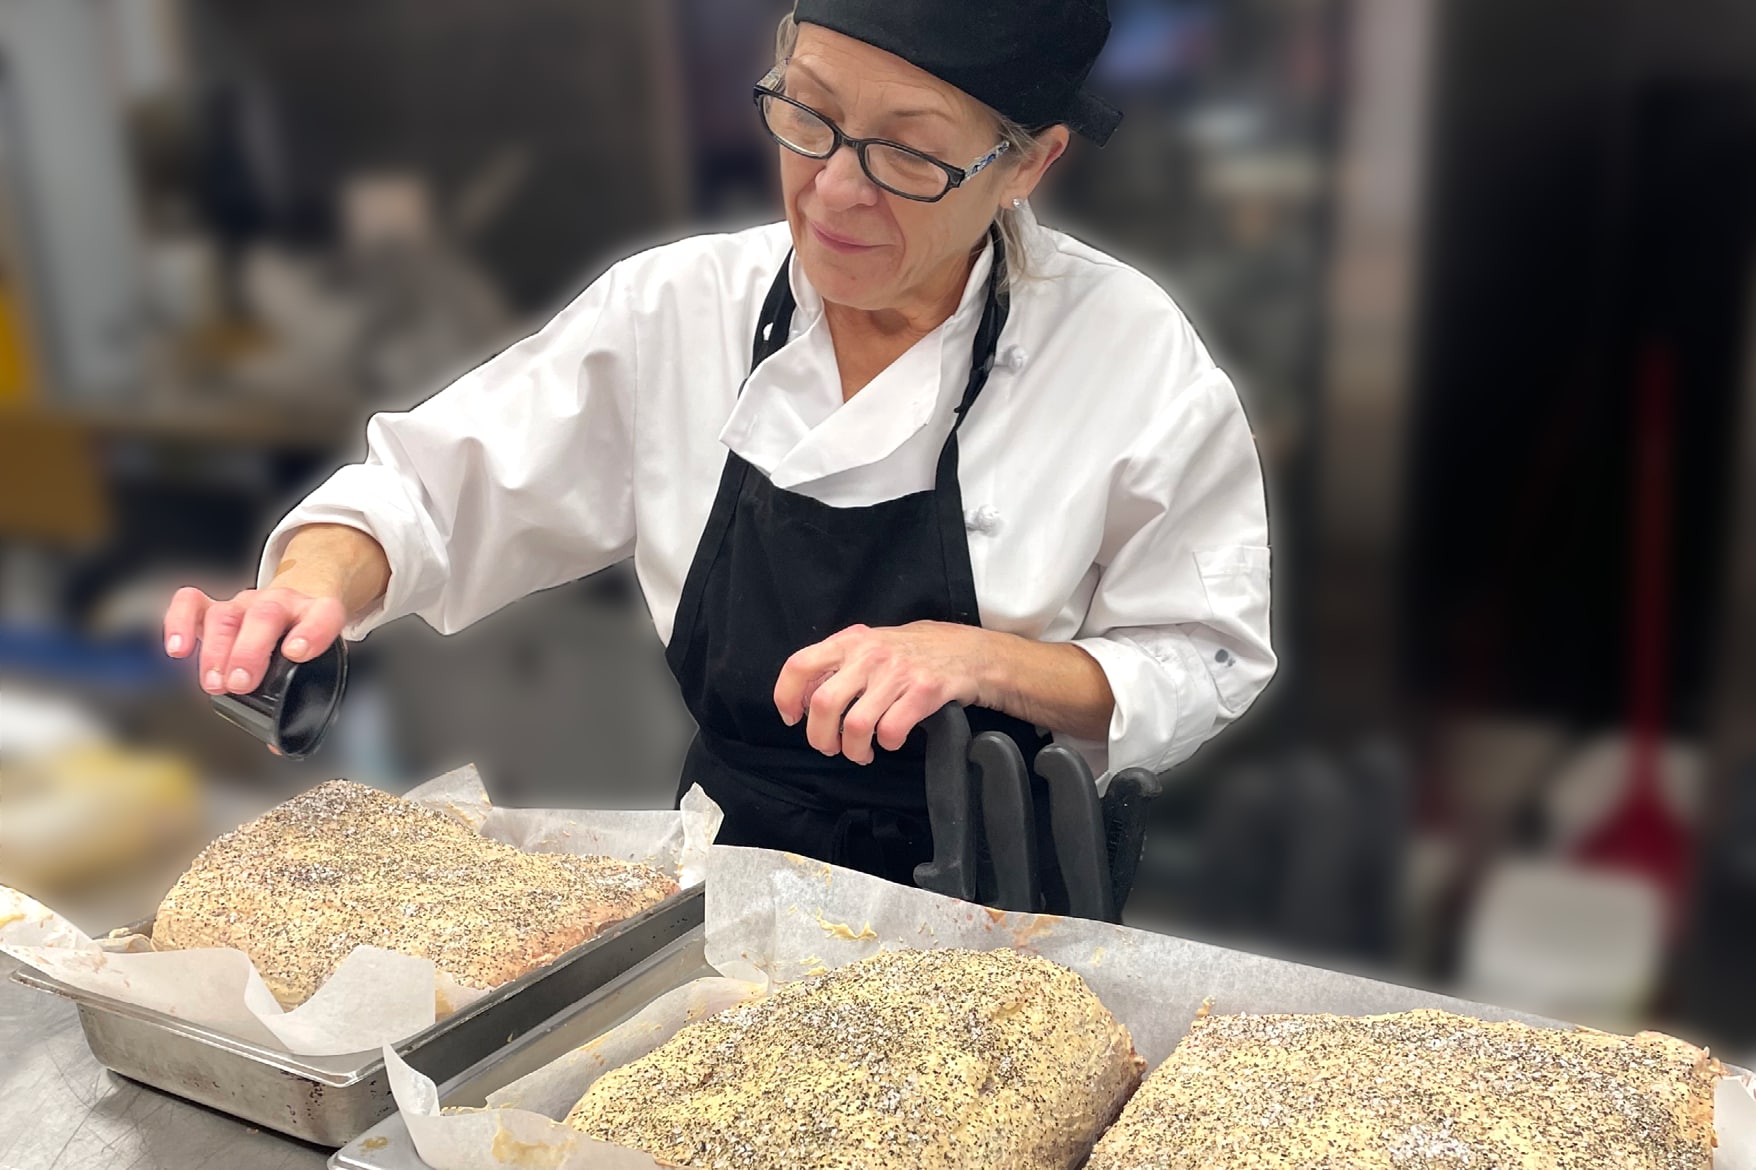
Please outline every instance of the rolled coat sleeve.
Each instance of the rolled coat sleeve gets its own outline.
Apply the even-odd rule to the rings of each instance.
[[[1189,758],[1201,744],[1245,712],[1270,681],[1277,663],[1270,641],[1270,567],[1264,490],[1257,450],[1238,397],[1224,373],[1209,364],[1151,418],[1112,482],[1100,576],[1077,643],[1103,668],[1116,700],[1106,745],[1074,743],[1112,772],[1135,765],[1162,771]]]

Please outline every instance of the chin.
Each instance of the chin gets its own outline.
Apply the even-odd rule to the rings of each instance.
[[[798,251],[806,277],[824,299],[850,308],[877,309],[886,306],[885,293],[891,281],[889,258],[881,251],[869,256],[853,256],[831,252],[807,241]]]

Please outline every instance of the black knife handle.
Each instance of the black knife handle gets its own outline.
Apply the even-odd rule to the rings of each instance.
[[[967,717],[959,703],[951,702],[921,722],[926,735],[925,790],[934,851],[933,860],[916,865],[915,882],[922,889],[972,902],[977,895],[976,826],[973,785],[969,761],[971,735]]]
[[[980,816],[994,872],[994,906],[1001,910],[1033,912],[1039,908],[1038,865],[1036,816],[1025,759],[1016,741],[1000,732],[989,731],[976,736],[969,754],[980,778]]]
[[[1113,907],[1118,920],[1131,892],[1143,851],[1149,806],[1162,792],[1163,783],[1160,777],[1148,769],[1137,767],[1123,770],[1112,777],[1102,801],[1110,859]]]
[[[1105,826],[1094,779],[1082,756],[1061,744],[1053,744],[1043,749],[1036,758],[1035,768],[1048,784],[1052,838],[1067,894],[1070,915],[1101,921],[1114,921],[1115,914]]]

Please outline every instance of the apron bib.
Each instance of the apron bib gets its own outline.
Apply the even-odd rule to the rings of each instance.
[[[863,507],[839,508],[776,487],[764,473],[729,451],[716,498],[682,592],[667,659],[699,730],[684,765],[678,796],[696,783],[726,811],[718,842],[786,850],[911,885],[914,866],[931,858],[932,844],[926,813],[923,736],[918,730],[898,752],[875,746],[876,760],[865,766],[817,752],[806,740],[805,723],[787,727],[772,701],[775,683],[789,656],[856,623],[880,629],[923,620],[980,625],[958,478],[957,432],[988,379],[1010,305],[1001,285],[1006,263],[998,236],[984,310],[972,347],[971,372],[929,489]],[[789,282],[790,253],[766,298],[752,347],[751,371],[786,344],[796,303]],[[1046,741],[1030,724],[998,712],[974,708],[968,712],[972,733],[998,729],[1017,740],[1028,761]]]

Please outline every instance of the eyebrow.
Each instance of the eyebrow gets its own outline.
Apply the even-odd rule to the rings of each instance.
[[[955,125],[956,119],[942,107],[930,107],[922,106],[883,111],[884,117],[893,120],[899,120],[934,117]],[[795,58],[786,63],[788,70],[796,69],[810,81],[834,97],[834,87],[802,61]]]

